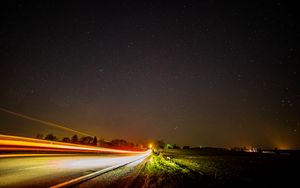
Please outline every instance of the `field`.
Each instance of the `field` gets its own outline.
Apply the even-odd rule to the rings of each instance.
[[[300,165],[300,156],[296,153],[290,155],[284,154],[268,154],[258,153],[234,152],[225,150],[203,149],[189,149],[187,150],[163,150],[158,153],[152,153],[148,159],[136,165],[126,166],[102,175],[77,186],[81,188],[92,187],[148,187],[176,187],[210,187],[212,188],[219,187],[300,187],[300,176],[298,172]]]
[[[166,150],[162,151],[158,154],[152,154],[151,158],[146,164],[143,170],[136,179],[136,185],[138,188],[142,184],[146,187],[273,187],[277,186],[288,187],[297,185],[299,187],[300,176],[298,172],[300,161],[299,155],[271,154],[220,151],[202,150]]]

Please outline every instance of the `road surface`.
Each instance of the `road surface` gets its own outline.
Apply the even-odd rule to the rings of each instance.
[[[61,184],[61,183],[96,172],[100,170],[126,163],[132,161],[137,163],[142,161],[151,153],[147,152],[143,154],[72,154],[53,154],[26,156],[8,156],[0,155],[0,187],[49,187]]]

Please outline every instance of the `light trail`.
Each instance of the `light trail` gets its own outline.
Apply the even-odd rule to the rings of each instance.
[[[143,151],[136,151],[120,150],[116,149],[104,148],[92,146],[81,145],[77,144],[67,143],[52,141],[43,140],[30,138],[14,136],[4,135],[0,135],[0,150],[3,151],[48,151],[69,152],[86,152],[97,153],[101,152],[108,153],[131,154],[137,154],[146,153]]]
[[[27,115],[22,114],[8,110],[4,108],[1,108],[0,106],[0,111],[2,111],[13,115],[19,117],[33,121],[47,125],[57,128],[63,129],[64,130],[69,131],[83,135],[88,136],[89,136],[93,137],[94,136],[80,131],[79,131],[66,127],[63,126],[55,123],[49,122],[32,117],[31,117]]]
[[[38,151],[61,152],[72,152],[93,153],[97,153],[102,152],[109,153],[130,154],[128,153],[135,154],[144,153],[140,151],[133,151],[113,149],[82,145],[77,144],[67,143],[37,139],[17,136],[5,135],[0,135],[0,151]],[[74,132],[82,135],[93,136],[83,132],[74,130],[54,123],[48,122],[32,117],[22,114],[5,109],[0,107],[0,111],[3,111],[10,114],[37,122],[42,123],[47,125],[65,130]]]
[[[0,158],[7,158],[16,157],[14,158],[21,157],[45,157],[43,156],[47,157],[52,156],[50,157],[61,156],[70,156],[75,155],[73,156],[78,156],[78,154],[35,154],[31,153],[33,154],[2,154],[1,153]]]
[[[81,183],[82,180],[87,180],[96,176],[97,176],[121,166],[134,162],[136,165],[152,153],[148,151],[138,154],[105,154],[101,155],[93,154],[50,154],[41,155],[31,154],[15,154],[15,156],[7,156],[0,159],[0,187],[49,187],[53,186],[60,187],[63,185],[70,186],[69,182],[76,183]]]

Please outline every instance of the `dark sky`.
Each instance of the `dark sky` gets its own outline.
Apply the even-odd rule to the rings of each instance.
[[[120,1],[83,1],[79,3],[71,1],[11,1],[7,4],[1,2],[0,52],[0,107],[49,121],[54,122],[107,139],[122,138],[138,142],[143,142],[153,139],[163,139],[167,142],[183,145],[225,147],[251,145],[261,147],[300,148],[300,96],[299,43],[300,36],[298,6],[282,1],[265,2],[261,1],[200,1]],[[0,132],[5,133],[8,128],[16,132],[21,131],[34,135],[38,132],[29,123],[13,123],[13,118],[1,111]]]

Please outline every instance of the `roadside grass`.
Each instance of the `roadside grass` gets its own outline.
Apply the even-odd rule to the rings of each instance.
[[[152,154],[150,159],[146,167],[146,169],[148,173],[157,175],[164,174],[172,174],[177,173],[175,174],[182,173],[189,173],[189,170],[185,168],[184,168],[172,160],[170,158],[169,160],[163,157],[163,155],[159,154],[161,155]]]
[[[152,154],[145,168],[143,175],[144,175],[145,183],[146,187],[198,187],[199,184],[204,185],[208,184],[208,181],[203,179],[203,176],[192,169],[196,169],[194,165],[196,165],[195,163],[183,162],[176,159],[165,156],[161,153],[159,155],[155,154]]]

